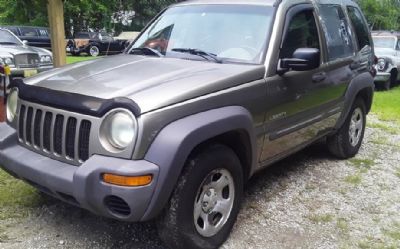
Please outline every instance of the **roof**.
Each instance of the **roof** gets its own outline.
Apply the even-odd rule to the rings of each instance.
[[[186,1],[176,4],[175,6],[193,5],[198,4],[234,4],[253,5],[257,5],[272,6],[277,5],[281,3],[286,3],[284,4],[299,2],[319,2],[323,4],[338,4],[338,0],[305,0],[301,1],[285,0],[189,0],[191,1]],[[342,4],[354,6],[357,3],[353,0],[339,0]]]
[[[253,5],[258,5],[273,6],[276,2],[280,2],[280,0],[192,0],[190,1],[186,1],[176,4],[175,6],[195,5],[198,4],[234,4]]]
[[[47,27],[31,26],[21,25],[0,25],[0,28],[28,28],[43,29],[50,29]]]

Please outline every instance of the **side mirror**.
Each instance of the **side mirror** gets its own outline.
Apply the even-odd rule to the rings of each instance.
[[[281,59],[280,68],[281,70],[285,70],[287,71],[291,69],[291,70],[298,71],[308,71],[319,67],[320,63],[320,51],[319,49],[311,48],[298,48],[293,54],[293,58],[287,58]]]
[[[23,40],[22,42],[24,46],[27,46],[28,45],[28,41],[27,40]]]

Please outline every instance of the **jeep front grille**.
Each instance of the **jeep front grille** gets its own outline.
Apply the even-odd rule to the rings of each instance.
[[[18,124],[18,134],[20,142],[29,148],[53,158],[72,163],[78,165],[89,159],[89,153],[90,137],[92,126],[92,122],[86,119],[79,117],[73,113],[69,113],[62,111],[57,111],[57,109],[52,109],[34,104],[24,102],[20,104]]]

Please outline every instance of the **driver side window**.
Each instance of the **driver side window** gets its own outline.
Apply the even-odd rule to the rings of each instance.
[[[400,50],[400,38],[397,43],[396,50]]]
[[[313,10],[309,9],[300,12],[293,16],[288,27],[281,50],[280,54],[280,58],[292,58],[293,54],[297,49],[302,48],[313,48],[320,49],[320,45],[317,26],[315,19]]]

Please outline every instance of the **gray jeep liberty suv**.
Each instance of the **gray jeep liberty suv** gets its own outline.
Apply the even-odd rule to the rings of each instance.
[[[339,158],[349,158],[355,156],[362,143],[366,121],[366,114],[370,111],[374,88],[372,39],[361,11],[354,1],[312,0],[202,0],[181,3],[166,9],[149,24],[124,54],[71,65],[44,73],[28,79],[13,82],[8,100],[7,113],[8,123],[0,125],[0,165],[12,175],[59,199],[101,215],[124,221],[137,222],[156,218],[161,238],[172,248],[218,248],[227,238],[238,215],[245,183],[258,171],[318,140],[325,139],[329,150]]]

